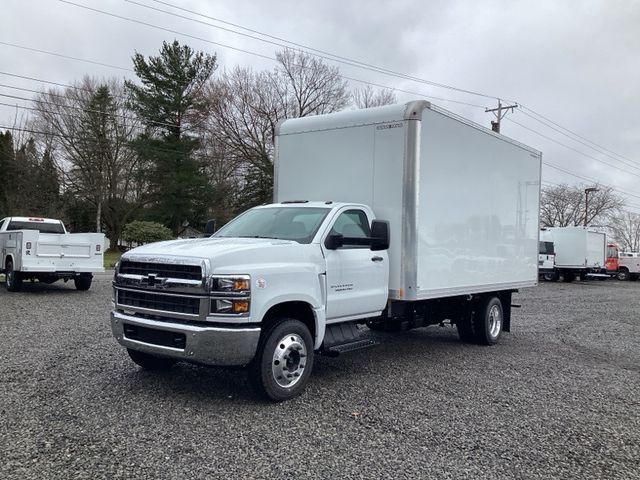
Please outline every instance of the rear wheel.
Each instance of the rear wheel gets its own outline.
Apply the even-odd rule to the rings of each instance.
[[[282,318],[274,322],[263,335],[260,341],[256,355],[249,367],[249,377],[254,388],[262,395],[274,401],[282,401],[290,399],[302,393],[310,376],[314,361],[313,339],[309,330],[303,323],[297,320],[286,318]]]
[[[557,273],[547,273],[543,274],[544,281],[552,281],[554,282],[558,280],[558,276]]]
[[[74,277],[74,283],[77,290],[84,291],[88,290],[91,286],[92,282],[92,276],[83,274],[82,275]]]
[[[574,281],[576,277],[575,273],[571,272],[567,272],[562,275],[563,279],[563,282],[570,283]]]
[[[498,297],[494,296],[488,298],[479,310],[474,313],[473,320],[473,329],[477,343],[485,345],[493,345],[497,342],[501,334],[504,321],[502,303]]]
[[[20,271],[15,271],[12,260],[7,260],[5,271],[6,285],[7,290],[11,292],[17,292],[21,290],[23,281],[22,275]]]
[[[126,349],[132,361],[144,369],[149,370],[166,370],[172,367],[176,362],[176,360],[164,357],[161,357],[130,349]]]

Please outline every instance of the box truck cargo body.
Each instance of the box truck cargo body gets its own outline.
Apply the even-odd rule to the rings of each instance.
[[[391,228],[389,294],[391,300],[418,300],[517,288],[535,285],[538,277],[538,220],[541,153],[422,101],[406,104],[285,121],[278,131],[275,165],[275,201],[305,199],[362,203],[371,206],[377,218],[389,220]]]
[[[576,275],[583,277],[587,275],[606,275],[606,269],[607,241],[606,234],[583,227],[551,227],[541,230],[540,238],[554,243],[555,255],[555,268],[557,276],[562,276],[565,281],[572,281]]]

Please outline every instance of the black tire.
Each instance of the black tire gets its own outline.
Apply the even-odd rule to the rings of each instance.
[[[501,334],[504,323],[504,317],[502,303],[497,296],[492,296],[487,298],[474,313],[473,318],[473,328],[475,341],[482,345],[493,345],[498,342]]]
[[[467,343],[475,343],[476,341],[475,335],[473,329],[473,324],[472,319],[470,311],[466,317],[458,319],[456,323],[456,327],[458,332],[458,335],[461,341]]]
[[[249,366],[249,378],[252,385],[259,395],[277,402],[288,400],[301,394],[306,386],[313,367],[314,355],[314,347],[312,335],[306,325],[297,320],[288,318],[281,318],[272,323],[262,334],[255,357]]]
[[[630,280],[630,275],[628,271],[629,270],[623,269],[619,271],[617,275],[617,279],[621,281],[625,281]]]
[[[12,260],[8,259],[6,263],[5,274],[6,287],[9,292],[17,292],[21,290],[23,282],[23,278],[21,272],[14,270]]]
[[[128,354],[133,362],[146,370],[160,371],[170,369],[176,362],[176,360],[165,357],[161,357],[138,351],[130,349],[127,349]]]
[[[558,274],[556,273],[547,273],[543,274],[543,279],[546,281],[554,282],[558,281]]]
[[[92,281],[92,276],[83,274],[82,275],[74,277],[74,283],[77,290],[82,291],[87,291],[91,287]]]
[[[563,282],[568,283],[570,283],[574,281],[576,277],[575,273],[571,272],[567,272],[562,275],[563,279]]]

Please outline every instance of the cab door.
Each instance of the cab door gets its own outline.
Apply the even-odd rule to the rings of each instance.
[[[387,251],[371,251],[369,246],[349,244],[346,240],[344,245],[336,249],[327,249],[324,243],[328,235],[340,234],[347,238],[370,238],[370,223],[371,219],[363,209],[350,207],[338,214],[331,227],[322,238],[324,255],[326,260],[327,306],[327,322],[366,317],[377,315],[384,309],[388,298],[389,261]]]

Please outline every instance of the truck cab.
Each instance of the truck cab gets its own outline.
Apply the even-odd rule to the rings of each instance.
[[[250,209],[207,239],[170,241],[140,247],[123,255],[114,272],[114,310],[111,315],[113,332],[119,342],[128,349],[133,360],[149,368],[153,362],[165,365],[177,359],[217,365],[248,365],[255,356],[262,333],[267,330],[296,322],[303,325],[294,324],[289,336],[282,332],[282,359],[276,359],[283,367],[290,358],[297,358],[268,385],[271,396],[280,397],[282,389],[290,390],[302,375],[306,381],[312,360],[300,361],[322,347],[327,325],[379,316],[386,305],[388,294],[388,224],[375,220],[372,210],[365,205],[325,202],[286,202]]]
[[[538,270],[540,277],[548,281],[556,280],[555,275],[555,256],[554,245],[552,241],[541,241],[539,243]]]
[[[612,243],[607,243],[607,254],[605,264],[606,273],[611,276],[617,276],[619,272],[619,251],[618,246]]]

